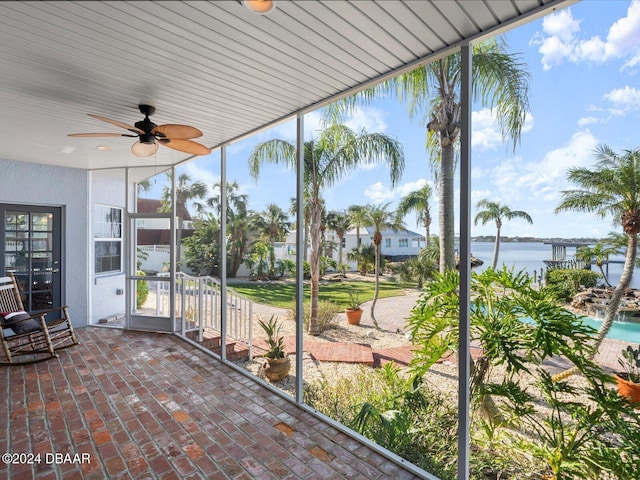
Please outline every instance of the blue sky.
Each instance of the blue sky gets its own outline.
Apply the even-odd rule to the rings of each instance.
[[[553,212],[560,199],[560,191],[571,187],[566,181],[566,169],[571,166],[590,166],[594,165],[593,150],[602,143],[618,150],[640,148],[640,1],[604,0],[585,0],[573,6],[513,30],[506,35],[509,51],[520,53],[531,74],[529,97],[531,110],[520,143],[515,152],[503,143],[490,111],[477,106],[473,111],[472,188],[473,216],[477,201],[484,198],[506,204],[513,210],[526,210],[534,220],[532,226],[520,220],[505,223],[501,234],[509,236],[570,237],[603,237],[615,228],[610,219],[602,220],[590,214]],[[389,202],[392,209],[402,196],[428,182],[433,184],[425,143],[425,131],[420,118],[411,121],[404,106],[394,99],[381,99],[363,108],[345,123],[356,129],[365,128],[370,132],[382,132],[396,137],[404,146],[406,165],[401,184],[392,190],[386,167],[382,165],[353,172],[324,194],[329,209],[342,210],[353,204],[379,204]],[[239,181],[241,191],[249,196],[250,208],[260,211],[271,201],[286,209],[295,193],[294,173],[277,166],[266,165],[257,184],[248,177],[247,159],[254,145],[271,138],[295,139],[295,124],[292,120],[227,148],[227,179]],[[218,152],[180,168],[210,186],[219,178]],[[320,114],[314,112],[305,118],[305,135],[308,139],[317,131]],[[495,224],[473,226],[472,235],[490,235],[495,233]],[[438,201],[435,192],[432,201],[432,234],[438,231]],[[405,218],[409,229],[424,232],[416,224],[414,215]]]

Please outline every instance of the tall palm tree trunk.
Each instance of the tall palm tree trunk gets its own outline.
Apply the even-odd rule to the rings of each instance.
[[[371,306],[370,312],[372,321],[375,328],[379,330],[380,328],[375,317],[374,311],[376,302],[377,302],[379,291],[379,275],[380,253],[380,243],[376,242],[377,238],[374,238],[375,250],[375,287],[373,300]]]
[[[498,227],[496,232],[496,236],[495,240],[493,257],[492,268],[494,270],[496,269],[498,260],[500,244],[501,234],[501,229],[502,228]]]
[[[607,287],[611,287],[611,285],[606,274],[605,273],[602,262],[599,262],[595,265],[597,265],[600,271],[604,281]]]
[[[440,273],[444,273],[446,270],[455,268],[455,240],[454,197],[454,144],[450,142],[447,146],[442,146],[441,155],[440,177],[439,200],[440,248],[440,260],[439,267]],[[445,133],[441,133],[441,138],[445,138]]]
[[[429,250],[430,242],[430,227],[429,223],[425,222],[425,230],[426,234],[425,241],[425,247],[428,251]]]
[[[628,233],[627,250],[626,250],[624,267],[618,284],[615,289],[613,294],[607,306],[604,319],[595,341],[595,351],[597,352],[610,329],[617,313],[623,295],[630,285],[636,260],[638,242],[637,233]]]
[[[311,243],[310,254],[311,295],[310,300],[310,309],[309,328],[308,333],[311,335],[319,335],[320,332],[318,322],[318,300],[319,294],[320,272],[321,222],[321,217],[322,207],[314,200],[311,209],[310,242]]]

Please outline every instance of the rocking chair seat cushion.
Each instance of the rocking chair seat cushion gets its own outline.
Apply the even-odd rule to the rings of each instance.
[[[40,323],[33,319],[25,311],[18,311],[20,312],[0,313],[0,322],[4,328],[10,328],[18,335],[27,333],[41,329]]]

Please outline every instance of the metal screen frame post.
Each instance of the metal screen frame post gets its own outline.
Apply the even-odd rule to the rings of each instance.
[[[221,315],[220,317],[221,354],[222,361],[226,360],[227,328],[227,312],[228,308],[227,301],[227,269],[226,234],[227,218],[226,165],[226,147],[224,144],[220,150],[220,202],[221,206],[220,223],[220,263],[219,267],[220,277],[220,301]]]
[[[304,402],[303,393],[303,354],[304,314],[303,303],[304,299],[303,280],[303,266],[304,250],[306,247],[304,235],[304,217],[303,213],[304,195],[304,117],[300,112],[297,116],[297,137],[296,202],[296,304],[295,308],[296,314],[296,385],[295,392],[296,402],[300,404]]]
[[[469,478],[470,396],[470,388],[469,384],[470,374],[470,287],[471,267],[470,263],[471,195],[471,155],[472,71],[472,50],[470,44],[466,43],[461,48],[461,92],[460,96],[461,110],[460,155],[460,242],[459,265],[460,282],[459,291],[459,343],[458,352],[459,356],[458,419],[458,479],[465,480]]]

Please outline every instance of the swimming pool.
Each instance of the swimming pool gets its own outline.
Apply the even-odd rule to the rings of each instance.
[[[606,338],[627,341],[630,343],[640,344],[640,323],[634,322],[624,322],[614,321],[613,325],[608,333]],[[582,317],[583,324],[599,330],[603,320],[591,317]]]

